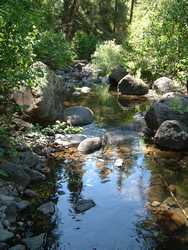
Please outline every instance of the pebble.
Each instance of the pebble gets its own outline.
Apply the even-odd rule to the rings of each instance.
[[[123,161],[124,163],[123,159],[120,158],[116,160],[114,164],[115,167],[122,167],[123,165]]]
[[[159,207],[161,203],[157,201],[153,201],[151,204],[152,207]]]

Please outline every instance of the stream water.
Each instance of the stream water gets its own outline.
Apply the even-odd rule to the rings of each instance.
[[[92,95],[81,98],[79,97],[70,102],[66,102],[67,106],[76,104],[85,105],[92,109],[95,113],[95,122],[84,128],[84,134],[91,136],[97,136],[113,130],[121,128],[124,134],[127,138],[123,145],[115,146],[108,146],[104,149],[89,155],[80,157],[70,152],[70,161],[65,165],[63,157],[58,159],[58,167],[52,180],[56,182],[54,192],[50,195],[56,202],[56,213],[53,219],[53,229],[51,235],[53,239],[53,246],[48,249],[69,250],[124,250],[179,249],[184,250],[188,247],[171,238],[162,239],[160,232],[153,228],[151,216],[147,209],[146,205],[148,201],[148,192],[153,172],[153,165],[147,156],[145,150],[146,146],[144,143],[137,124],[135,127],[135,119],[148,108],[148,101],[129,100],[123,99],[118,102],[117,97],[107,93],[105,89],[99,89]],[[83,213],[77,213],[74,208],[74,204],[77,199],[92,199],[96,205]],[[125,163],[123,167],[115,167],[115,161],[119,158],[124,159]],[[185,180],[183,185],[184,195],[187,195],[187,184]],[[179,179],[175,179],[175,184],[182,183],[181,175]],[[171,172],[167,172],[167,177],[172,177]]]

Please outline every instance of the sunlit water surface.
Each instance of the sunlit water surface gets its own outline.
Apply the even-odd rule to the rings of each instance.
[[[54,228],[53,233],[55,244],[53,249],[62,250],[126,250],[177,249],[184,250],[184,247],[168,242],[164,245],[158,246],[155,235],[147,225],[150,223],[151,216],[147,210],[146,205],[148,200],[147,191],[150,184],[151,170],[146,159],[144,151],[144,143],[139,131],[134,131],[131,126],[134,122],[136,115],[140,114],[148,108],[148,101],[140,102],[138,100],[131,102],[125,99],[119,100],[117,96],[113,96],[101,88],[96,91],[93,95],[82,98],[79,97],[71,102],[67,102],[67,106],[74,105],[85,105],[92,109],[95,113],[95,122],[84,129],[86,135],[91,136],[99,136],[108,131],[121,127],[127,139],[123,145],[115,146],[108,146],[102,150],[86,156],[81,162],[74,161],[72,166],[65,167],[64,163],[60,161],[58,169],[56,174],[57,184],[55,197],[57,202]],[[96,206],[82,213],[77,213],[74,208],[75,202],[79,199],[91,199],[95,202]],[[115,167],[115,161],[119,158],[123,158],[125,163],[123,167]]]

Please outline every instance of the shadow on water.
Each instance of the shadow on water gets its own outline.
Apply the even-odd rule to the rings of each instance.
[[[155,226],[151,216],[146,207],[146,204],[149,199],[147,191],[150,185],[151,180],[156,171],[163,173],[164,167],[156,170],[156,163],[151,155],[146,152],[146,147],[140,135],[135,131],[130,129],[130,124],[134,123],[136,114],[144,112],[148,106],[148,102],[142,99],[138,100],[118,99],[117,95],[113,95],[103,88],[98,88],[93,94],[83,97],[76,97],[70,102],[66,102],[66,106],[77,105],[84,105],[92,109],[95,113],[95,123],[85,127],[85,134],[95,136],[119,127],[124,128],[124,135],[128,138],[123,145],[115,146],[107,146],[104,150],[96,152],[87,156],[80,156],[72,151],[68,152],[59,156],[57,171],[53,180],[56,186],[55,196],[57,210],[55,218],[55,223],[53,234],[55,244],[46,249],[69,250],[158,250],[173,250],[177,249],[186,250],[186,246],[180,244],[178,241],[164,236]],[[78,213],[75,209],[75,204],[80,200],[86,200],[91,199],[97,205],[82,213]],[[115,161],[120,158],[124,160],[123,166],[117,168]],[[166,169],[166,176],[171,182],[169,173]],[[154,156],[155,160],[159,156],[163,159],[163,155]]]

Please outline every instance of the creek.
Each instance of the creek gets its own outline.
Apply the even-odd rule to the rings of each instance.
[[[187,172],[180,173],[168,167],[169,160],[173,160],[172,164],[177,165],[179,161],[179,153],[158,151],[153,147],[145,143],[141,134],[142,120],[143,112],[147,110],[148,104],[148,100],[141,100],[137,99],[133,100],[122,99],[118,101],[118,97],[108,92],[103,88],[98,88],[94,93],[80,97],[76,97],[70,101],[65,102],[66,106],[79,105],[83,105],[92,109],[95,114],[95,121],[94,123],[84,127],[84,134],[88,136],[100,136],[107,132],[115,131],[120,129],[127,139],[120,145],[108,145],[103,149],[87,156],[80,156],[74,148],[67,150],[66,154],[63,152],[58,152],[56,160],[50,161],[50,165],[54,167],[53,173],[48,185],[41,184],[37,187],[38,191],[42,194],[55,202],[56,206],[56,213],[51,219],[52,224],[49,230],[49,243],[47,249],[70,250],[121,250],[178,249],[188,249],[186,245],[182,243],[173,235],[165,235],[155,223],[150,212],[147,208],[147,204],[150,200],[149,191],[154,176],[159,173],[165,177],[169,184],[177,185],[180,196],[188,198],[188,176]],[[75,208],[75,201],[89,199],[95,202],[95,206],[82,213],[78,213]],[[35,231],[39,232],[45,229],[44,222],[40,222],[36,220]],[[124,164],[120,167],[115,164],[118,159],[123,159]],[[152,191],[154,196],[160,192],[160,186]],[[164,163],[162,165],[157,163],[156,158]],[[166,192],[162,197],[167,197],[170,195]]]

